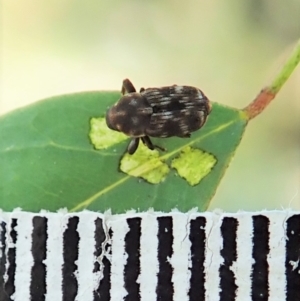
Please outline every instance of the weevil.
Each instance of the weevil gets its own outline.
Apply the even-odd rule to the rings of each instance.
[[[134,154],[138,147],[140,139],[151,150],[157,148],[163,150],[165,149],[153,144],[149,137],[157,137],[162,138],[175,136],[185,138],[190,137],[191,133],[199,129],[204,125],[211,110],[211,105],[208,99],[200,89],[190,86],[182,86],[176,85],[157,88],[141,88],[139,94],[129,79],[124,79],[121,91],[123,95],[116,104],[107,111],[106,120],[107,125],[110,129],[121,132],[133,138],[130,142],[127,149],[129,154]]]

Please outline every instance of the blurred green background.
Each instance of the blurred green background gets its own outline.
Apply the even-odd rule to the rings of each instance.
[[[130,78],[137,88],[178,84],[192,85],[201,88],[211,100],[239,108],[246,106],[264,86],[268,84],[280,69],[300,35],[300,0],[258,0],[239,1],[235,0],[223,1],[219,0],[211,1],[188,0],[183,1],[161,0],[144,1],[132,0],[88,1],[60,0],[42,1],[36,0],[6,1],[1,2],[1,95],[0,114],[47,97],[79,91],[98,90],[120,90],[123,78]],[[220,208],[229,211],[292,208],[300,210],[300,66],[296,70],[268,109],[250,123],[237,153],[214,198],[210,209]]]

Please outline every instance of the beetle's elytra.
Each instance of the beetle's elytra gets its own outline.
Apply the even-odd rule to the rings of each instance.
[[[108,127],[113,130],[121,132],[133,138],[128,146],[128,154],[134,154],[138,147],[140,138],[149,149],[159,148],[164,149],[151,143],[149,136],[162,138],[175,136],[182,137],[190,137],[190,133],[200,129],[204,124],[211,110],[210,102],[200,89],[189,86],[180,86],[176,85],[157,88],[141,88],[138,94],[130,80],[124,79],[122,87],[122,96],[117,103],[108,110],[106,116],[106,122]]]

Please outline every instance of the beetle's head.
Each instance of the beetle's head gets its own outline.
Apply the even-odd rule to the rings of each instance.
[[[131,93],[125,95],[121,97],[119,101],[108,110],[106,116],[106,122],[108,127],[113,130],[125,133],[127,135],[133,137],[139,137],[144,136],[145,128],[148,124],[152,110],[147,103],[143,96],[139,93]]]

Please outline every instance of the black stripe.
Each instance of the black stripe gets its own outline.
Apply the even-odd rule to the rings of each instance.
[[[63,288],[62,286],[63,294],[63,301],[74,301],[78,291],[78,283],[74,273],[76,271],[77,267],[76,263],[75,263],[78,259],[79,237],[79,233],[77,232],[77,228],[79,221],[79,216],[74,216],[69,219],[67,227],[63,235],[63,257],[64,263],[62,273],[63,271]]]
[[[47,237],[47,220],[45,217],[35,216],[33,219],[32,245],[31,250],[34,262],[31,272],[31,279],[30,290],[31,300],[37,300],[41,301],[45,300],[46,288],[46,267],[43,262],[46,258],[46,251],[47,245],[46,247]]]
[[[10,297],[15,293],[15,281],[16,261],[16,246],[8,248],[7,256],[8,264],[7,274],[8,278],[6,283],[5,284],[5,290],[6,294]],[[16,245],[17,239],[17,233],[15,229],[18,223],[17,224],[17,219],[12,219],[11,224],[11,228],[10,232],[11,242]]]
[[[100,294],[100,299],[98,300],[105,301],[109,301],[110,299],[110,295],[111,283],[110,279],[111,271],[111,263],[107,256],[103,256],[102,260],[103,270],[103,277],[100,281],[97,291],[98,297]],[[111,243],[107,242],[105,246],[105,252],[110,258],[111,254]],[[113,233],[112,229],[109,229],[108,234],[108,235],[112,240]]]
[[[6,253],[6,237],[5,239],[6,233],[6,223],[4,222],[0,222],[0,300],[7,301],[9,300],[9,298],[4,288],[4,276],[5,272],[6,256],[5,251]]]
[[[237,237],[237,233],[238,221],[234,218],[229,217],[225,217],[222,222],[221,229],[221,234],[223,238],[223,247],[221,251],[221,255],[224,259],[224,263],[221,266],[219,270],[220,274],[220,301],[234,301],[236,297],[237,286],[235,282],[235,275],[231,269],[233,264],[237,259],[237,245],[236,241]]]
[[[174,292],[173,284],[171,279],[172,277],[173,269],[169,261],[172,256],[173,252],[172,248],[173,242],[173,230],[172,217],[166,216],[168,217],[158,217],[158,251],[159,271],[157,276],[158,282],[156,290],[157,296],[157,300],[164,301],[172,301]]]
[[[102,249],[102,245],[104,242],[106,238],[106,237],[103,226],[103,220],[99,218],[98,217],[95,221],[95,232],[94,236],[95,240],[95,248],[94,255],[97,260],[95,261],[94,266],[93,273],[101,272],[100,271],[99,255],[100,256],[101,256],[103,251]],[[93,296],[94,294],[94,301],[98,301],[102,300],[100,297],[99,287],[94,291]]]
[[[205,250],[206,246],[205,245],[206,237],[205,233],[206,219],[203,217],[198,217],[195,219],[190,221],[190,231],[189,238],[191,242],[191,276],[190,281],[189,300],[194,301],[205,300],[205,285],[204,287],[205,279],[204,266],[205,254]]]
[[[125,251],[128,255],[127,261],[124,268],[124,277],[125,287],[128,293],[124,299],[125,301],[140,300],[140,284],[136,282],[140,273],[140,248],[141,226],[141,218],[131,218],[126,220],[129,227],[129,230],[125,237]]]
[[[267,217],[262,215],[252,216],[253,224],[253,250],[252,255],[255,262],[252,266],[252,301],[268,301],[269,297],[269,293],[268,272],[269,266],[267,261],[267,257],[269,253],[269,221]]]
[[[287,226],[286,233],[287,237],[286,244],[286,260],[285,264],[286,270],[286,276],[287,284],[286,289],[287,301],[300,301],[300,262],[299,264],[300,256],[300,214],[291,217],[286,222]],[[294,262],[294,265],[290,264]]]

